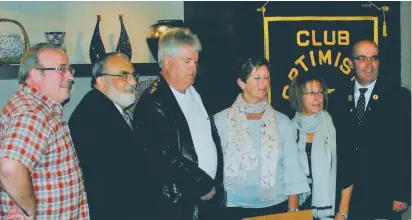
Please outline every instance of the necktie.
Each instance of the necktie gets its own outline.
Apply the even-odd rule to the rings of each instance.
[[[133,129],[132,126],[131,116],[128,114],[128,111],[123,111],[122,114],[127,123],[131,129]]]
[[[361,124],[365,109],[365,94],[368,89],[369,88],[360,88],[359,90],[361,94],[358,100],[356,107],[356,113],[358,124]]]

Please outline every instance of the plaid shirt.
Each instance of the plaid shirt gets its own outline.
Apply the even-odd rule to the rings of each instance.
[[[81,219],[89,219],[89,214],[86,194],[84,186],[82,174],[77,156],[74,149],[68,126],[63,117],[62,105],[50,99],[43,95],[37,90],[25,84],[21,86],[6,104],[0,117],[0,158],[9,158],[17,161],[24,165],[30,172],[33,184],[33,188],[37,199],[37,219],[60,219],[64,220]],[[0,219],[4,219],[7,214],[9,209],[16,205],[0,185]]]

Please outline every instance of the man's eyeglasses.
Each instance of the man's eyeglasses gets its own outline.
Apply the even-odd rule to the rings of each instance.
[[[322,96],[326,95],[325,94],[325,91],[321,90],[320,91],[314,92],[313,91],[309,92],[305,92],[302,94],[307,95],[308,95],[312,97],[319,96],[317,95]]]
[[[360,62],[365,62],[369,60],[369,61],[373,62],[377,62],[379,60],[379,56],[377,55],[375,56],[370,57],[362,56],[354,57],[352,58]]]
[[[36,70],[40,70],[43,71],[48,70],[52,70],[57,71],[62,74],[70,73],[74,76],[75,73],[75,69],[69,66],[60,66],[62,67],[46,68],[36,68]]]
[[[132,78],[132,77],[137,81],[138,81],[139,75],[137,72],[130,73],[126,72],[122,72],[121,74],[114,74],[104,73],[100,73],[96,74],[96,77],[103,76],[110,76],[121,77],[122,80],[126,82],[130,81]]]

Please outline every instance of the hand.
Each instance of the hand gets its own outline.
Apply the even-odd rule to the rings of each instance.
[[[393,201],[393,211],[397,212],[401,212],[407,210],[408,208],[408,204],[403,202],[395,201]]]
[[[30,217],[26,217],[23,212],[18,206],[13,206],[15,207],[11,208],[7,214],[7,220],[34,220],[36,219],[35,215],[34,215]]]
[[[337,213],[334,218],[334,220],[345,220],[347,219],[343,216]]]
[[[202,202],[203,201],[206,201],[212,199],[216,193],[215,187],[213,187],[211,191],[205,195],[201,197]]]

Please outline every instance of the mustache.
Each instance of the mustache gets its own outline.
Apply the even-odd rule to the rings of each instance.
[[[125,88],[124,91],[127,92],[135,92],[136,88],[136,86],[129,86]]]

